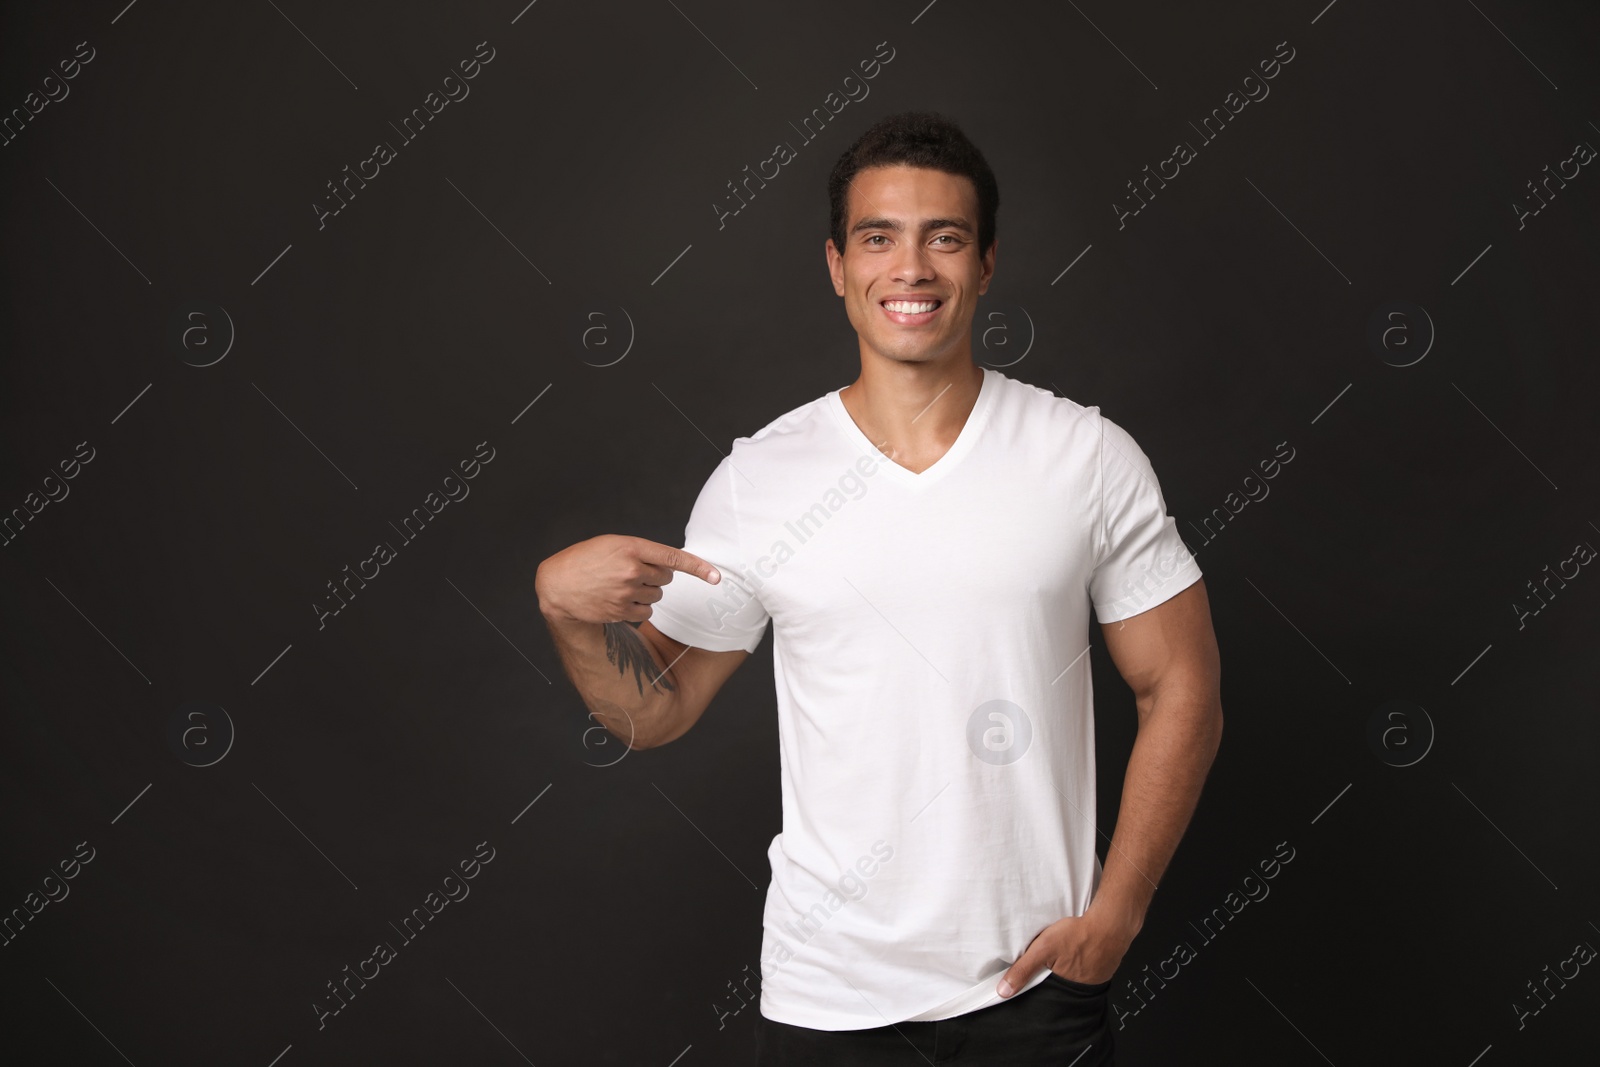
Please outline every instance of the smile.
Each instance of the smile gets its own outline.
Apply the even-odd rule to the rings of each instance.
[[[930,321],[942,306],[942,301],[937,299],[918,300],[898,299],[890,299],[879,302],[890,320],[903,325],[919,325]]]

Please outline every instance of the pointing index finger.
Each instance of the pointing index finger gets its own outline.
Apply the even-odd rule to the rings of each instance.
[[[721,575],[712,564],[685,550],[666,545],[645,541],[640,551],[640,558],[646,562],[662,565],[674,570],[691,574],[710,584],[719,584]]]

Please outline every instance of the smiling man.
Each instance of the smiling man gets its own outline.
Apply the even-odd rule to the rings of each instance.
[[[995,272],[998,187],[984,158],[955,125],[933,113],[903,113],[877,122],[839,158],[830,177],[829,275],[860,341],[860,377],[738,439],[698,494],[681,548],[609,534],[573,545],[540,564],[535,591],[568,673],[593,714],[634,749],[668,743],[691,728],[724,682],[773,626],[783,821],[770,846],[757,1037],[761,1065],[1113,1064],[1109,987],[1192,814],[1221,738],[1220,664],[1201,572],[1178,536],[1148,459],[1129,434],[1098,411],[973,363],[972,317]],[[1099,861],[1089,627],[1092,608],[1113,661],[1135,695],[1139,725],[1105,862]],[[852,465],[864,489],[848,498],[832,488]],[[818,517],[797,545],[792,519],[803,511]]]

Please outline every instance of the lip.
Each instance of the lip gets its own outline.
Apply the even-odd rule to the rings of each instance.
[[[880,309],[890,321],[900,325],[911,326],[922,325],[932,321],[946,306],[942,298],[918,295],[906,295],[885,297],[877,303]],[[908,314],[889,311],[883,304],[887,300],[902,300],[920,302],[931,300],[938,300],[940,304],[931,311],[913,314]]]

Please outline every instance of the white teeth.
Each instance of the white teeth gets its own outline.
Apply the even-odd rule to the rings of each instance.
[[[922,302],[896,301],[891,300],[883,303],[884,308],[895,313],[910,314],[924,313],[933,310],[938,304],[933,301]]]

